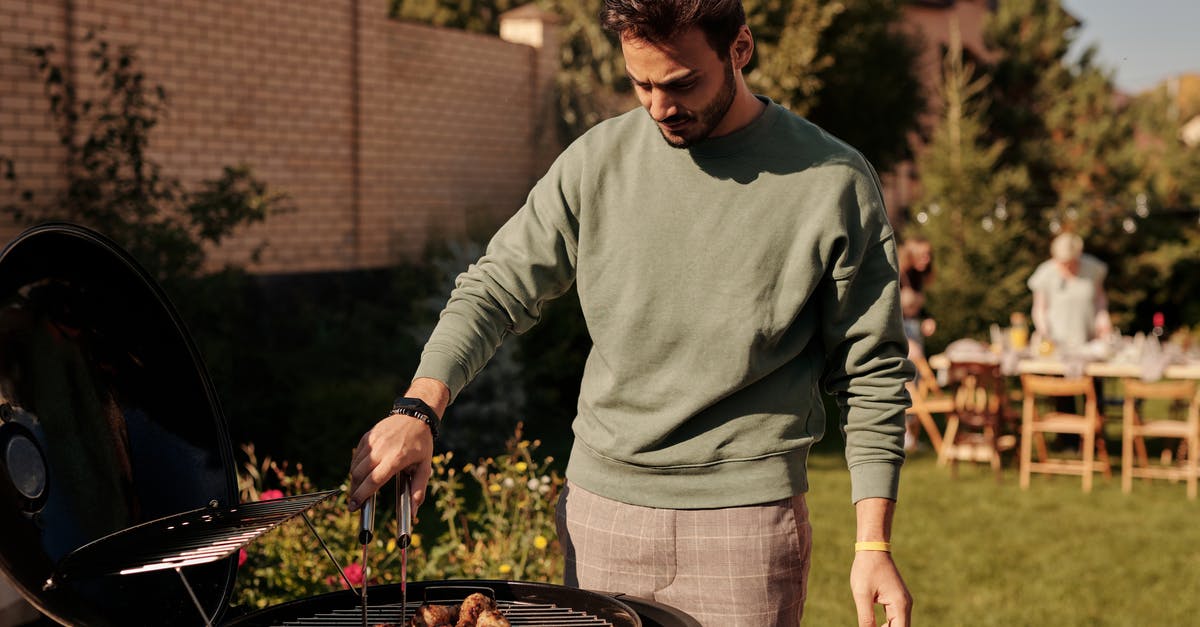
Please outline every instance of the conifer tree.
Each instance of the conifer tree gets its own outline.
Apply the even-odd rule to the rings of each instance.
[[[974,66],[964,62],[958,30],[952,30],[951,44],[944,57],[939,90],[943,107],[930,142],[917,160],[922,177],[922,195],[910,229],[927,237],[934,248],[936,279],[927,289],[927,308],[938,323],[938,332],[930,341],[930,349],[937,350],[948,340],[963,337],[985,337],[990,323],[1006,326],[1011,312],[1028,310],[1030,300],[1024,282],[1037,260],[1024,245],[1023,210],[1021,203],[1007,200],[1021,198],[1029,183],[1025,169],[1000,163],[1005,143],[987,139],[984,92],[988,85],[988,77],[974,77]]]

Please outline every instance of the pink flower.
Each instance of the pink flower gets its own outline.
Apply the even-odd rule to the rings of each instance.
[[[269,489],[260,493],[259,501],[266,501],[280,499],[284,497],[284,495],[282,491],[278,489]]]
[[[347,578],[354,586],[361,586],[363,583],[363,569],[360,563],[351,563],[344,568],[345,578],[338,576],[332,575],[325,578],[325,583],[330,586],[337,584],[343,589],[350,589],[346,582]]]
[[[248,558],[248,554],[245,548],[240,548],[238,558],[238,566],[239,568],[244,565]]]
[[[353,585],[361,585],[363,582],[363,569],[360,563],[352,563],[347,566],[345,570],[347,578]]]

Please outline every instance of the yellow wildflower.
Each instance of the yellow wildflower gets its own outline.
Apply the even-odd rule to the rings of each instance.
[[[548,545],[548,539],[541,535],[537,535],[534,539],[533,543],[536,549],[545,549]]]
[[[506,563],[499,566],[499,572],[502,574],[509,574],[512,570],[512,566]]]
[[[489,491],[493,493],[498,493],[501,491],[501,487],[499,484],[493,483],[489,485]]]
[[[394,538],[390,538],[387,542],[386,547],[386,551],[389,553],[393,552],[396,548],[396,541]]]
[[[410,545],[415,548],[420,547],[421,542],[420,539],[420,535],[415,533],[411,535]]]
[[[515,470],[518,472],[525,472],[528,467],[527,463],[523,461],[520,461],[515,464]]]

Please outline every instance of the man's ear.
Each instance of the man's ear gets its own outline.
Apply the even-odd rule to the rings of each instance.
[[[734,69],[740,71],[747,65],[753,56],[754,46],[754,39],[747,25],[742,25],[738,33],[730,47],[730,56]]]

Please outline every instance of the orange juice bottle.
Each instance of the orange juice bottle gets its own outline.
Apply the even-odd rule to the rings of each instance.
[[[1029,331],[1025,315],[1021,312],[1013,312],[1010,317],[1009,342],[1012,349],[1016,351],[1024,350],[1028,346],[1029,336]]]

